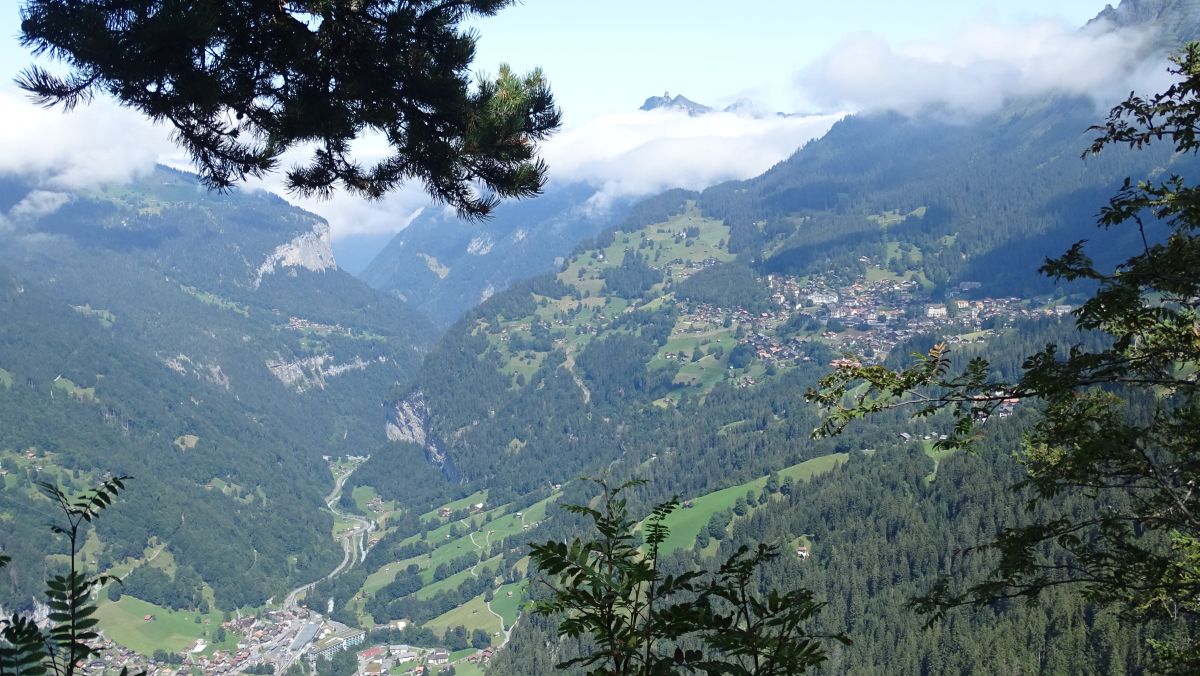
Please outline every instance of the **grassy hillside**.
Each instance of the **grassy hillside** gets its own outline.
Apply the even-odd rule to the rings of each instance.
[[[769,478],[764,476],[754,480],[719,490],[684,501],[691,506],[678,509],[663,522],[670,530],[670,535],[661,547],[665,553],[694,546],[697,536],[714,514],[722,510],[732,509],[737,498],[745,496],[748,490],[758,494],[762,492]],[[790,477],[796,481],[806,481],[817,475],[827,472],[848,459],[848,453],[823,456],[788,467],[778,472],[781,478]]]
[[[221,612],[203,614],[192,611],[174,611],[125,595],[117,602],[103,601],[95,613],[106,636],[121,645],[145,655],[153,654],[157,649],[176,653],[188,651],[200,640],[204,640],[208,647],[202,652],[209,654],[216,650],[236,651],[237,635],[229,631],[224,642],[215,642],[216,630],[222,622]]]

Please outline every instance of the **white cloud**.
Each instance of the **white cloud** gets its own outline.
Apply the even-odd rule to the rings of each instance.
[[[9,210],[9,217],[15,220],[33,220],[53,213],[74,198],[68,193],[40,190],[33,190]]]
[[[699,189],[721,181],[753,177],[792,154],[800,145],[825,133],[841,114],[804,117],[750,116],[723,112],[689,118],[683,111],[654,110],[605,115],[560,132],[545,143],[543,150],[553,182],[585,182],[600,191],[589,206],[602,209],[614,198],[650,195],[672,187]],[[411,182],[379,201],[370,201],[339,191],[329,200],[289,197],[290,201],[327,218],[335,241],[351,235],[397,232],[407,226],[430,202],[421,185]],[[365,164],[381,158],[387,150],[381,139],[361,139],[354,147],[356,157]],[[284,194],[281,174],[250,185]],[[285,167],[308,159],[306,150],[291,151],[280,163]]]
[[[330,222],[332,238],[336,240],[352,235],[398,232],[408,225],[428,203],[429,199],[418,184],[410,183],[378,200],[370,200],[338,190],[330,199],[300,198],[287,194],[279,185],[275,191],[284,196],[292,203],[322,216]]]
[[[1135,58],[1148,45],[1149,33],[1143,30],[1110,30],[1110,25],[1099,23],[1080,29],[1059,21],[1039,20],[1010,25],[984,17],[971,22],[946,41],[892,45],[876,35],[860,33],[849,37],[800,72],[796,82],[807,99],[819,105],[858,109],[888,109],[911,114],[937,109],[953,113],[979,114],[995,110],[1010,100],[1054,93],[1089,96],[1105,107],[1134,89],[1153,87],[1157,82],[1147,82],[1147,74],[1162,72],[1162,62],[1157,58],[1152,66]]]
[[[313,145],[305,145],[292,148],[280,158],[277,171],[261,179],[251,179],[246,182],[246,188],[268,190],[285,198],[291,203],[324,217],[330,224],[332,239],[337,240],[354,235],[393,233],[403,229],[429,204],[429,198],[420,183],[410,181],[377,200],[370,200],[339,188],[327,199],[316,197],[299,197],[286,189],[286,170],[296,166],[303,166],[312,161]],[[352,142],[350,155],[367,167],[385,158],[390,154],[386,139],[379,133],[367,133]]]
[[[194,172],[186,154],[170,140],[170,127],[151,123],[141,115],[103,96],[66,114],[58,109],[46,110],[32,103],[23,92],[11,85],[0,88],[0,152],[0,173],[20,175],[31,179],[43,189],[32,192],[8,214],[13,221],[46,214],[63,205],[58,191],[78,190],[105,184],[125,183],[150,172],[157,162]],[[412,183],[378,201],[370,201],[338,191],[331,200],[300,199],[286,192],[282,171],[261,180],[248,181],[247,188],[271,190],[292,202],[329,219],[335,238],[362,233],[393,232],[404,228],[428,201],[420,187]],[[365,139],[355,146],[367,158],[378,157],[383,150],[374,139]],[[307,150],[299,149],[284,156],[281,166],[288,167],[307,158]]]
[[[148,172],[160,158],[176,157],[179,153],[169,141],[166,129],[152,124],[132,110],[123,108],[103,97],[66,114],[57,109],[47,110],[33,104],[21,91],[10,85],[0,89],[0,119],[5,121],[0,127],[0,173],[19,174],[36,178],[47,188],[72,190],[108,183],[121,183]]]
[[[554,180],[583,181],[602,191],[595,201],[602,203],[611,198],[648,195],[670,188],[699,189],[725,180],[744,179],[757,175],[791,155],[801,145],[824,134],[843,114],[789,117],[771,116],[755,117],[730,113],[713,113],[692,117],[678,110],[660,109],[605,115],[560,133],[547,142],[544,152]]]

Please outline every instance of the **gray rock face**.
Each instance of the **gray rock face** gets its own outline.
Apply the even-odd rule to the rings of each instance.
[[[441,471],[449,481],[456,483],[460,480],[451,458],[439,445],[429,430],[430,413],[425,394],[418,389],[396,405],[385,424],[385,432],[389,441],[395,443],[412,443],[422,447],[427,461]]]
[[[338,269],[332,251],[330,231],[328,224],[323,222],[315,222],[311,232],[302,233],[289,242],[277,247],[256,270],[255,288],[261,283],[264,276],[286,267],[298,267],[317,272]]]
[[[640,109],[644,111],[666,108],[686,111],[691,116],[701,115],[713,111],[710,107],[693,101],[682,95],[671,96],[669,92],[665,92],[662,97],[656,96],[649,97],[643,104]]]
[[[404,442],[416,444],[425,447],[427,442],[427,428],[429,417],[428,407],[424,394],[418,390],[405,399],[398,403],[386,423],[385,428],[387,439],[391,442]]]
[[[1115,9],[1110,3],[1088,24],[1106,20],[1117,26],[1125,27],[1150,23],[1156,20],[1163,12],[1166,7],[1171,4],[1171,0],[1122,0]]]
[[[1118,28],[1152,28],[1157,34],[1157,38],[1154,42],[1156,48],[1172,51],[1177,51],[1187,42],[1200,39],[1200,0],[1123,0],[1114,8],[1110,3],[1087,25],[1091,26],[1099,22],[1106,22]]]
[[[365,370],[374,363],[381,364],[386,362],[386,358],[380,357],[373,361],[367,361],[358,356],[344,363],[335,363],[331,354],[320,354],[314,356],[290,360],[282,359],[268,360],[266,365],[270,372],[286,386],[294,388],[297,393],[303,393],[312,389],[325,389],[328,379],[337,377],[351,371]]]

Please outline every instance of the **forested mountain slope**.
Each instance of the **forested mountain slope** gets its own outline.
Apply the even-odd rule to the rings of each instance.
[[[807,459],[849,452],[849,462],[784,496],[753,490],[731,511],[720,511],[673,566],[697,560],[711,566],[737,544],[777,540],[793,553],[766,574],[777,585],[810,584],[830,604],[822,628],[846,632],[867,647],[837,653],[832,671],[862,673],[957,673],[998,655],[1006,670],[1080,672],[1142,669],[1146,661],[1145,639],[1075,598],[1056,594],[1043,605],[956,614],[941,628],[923,633],[904,604],[941,575],[978,576],[987,560],[958,561],[952,553],[988,540],[1000,523],[1020,521],[1023,498],[1007,490],[1021,470],[1008,459],[1020,438],[1013,421],[1035,413],[1014,402],[989,426],[982,457],[940,455],[931,448],[949,422],[937,417],[919,421],[883,416],[832,440],[810,440],[819,415],[802,396],[845,352],[870,361],[894,360],[943,339],[960,355],[986,352],[997,369],[1013,375],[1026,355],[1048,342],[1067,344],[1080,339],[1065,316],[1088,289],[1058,289],[1037,275],[1038,264],[1080,239],[1097,237],[1094,217],[1123,179],[1196,173],[1195,159],[1153,150],[1079,158],[1091,139],[1086,129],[1103,116],[1091,100],[1056,98],[1016,102],[982,119],[913,118],[887,114],[853,116],[758,178],[692,193],[674,192],[634,207],[624,223],[579,246],[557,270],[496,295],[458,321],[434,348],[411,385],[398,388],[387,432],[396,445],[373,456],[354,480],[392,499],[434,500],[437,491],[405,468],[422,455],[461,496],[486,488],[490,500],[504,502],[562,486],[567,501],[588,497],[572,478],[602,472],[650,479],[637,493],[640,509],[672,495],[695,498],[766,476]],[[546,665],[578,653],[542,620],[521,622],[495,673],[544,673]],[[580,523],[554,511],[531,538],[568,537]],[[1105,233],[1102,257],[1119,258],[1141,244],[1134,233]],[[1084,513],[1096,505],[1066,497],[1056,508]]]
[[[82,488],[103,474],[133,474],[130,498],[102,522],[90,561],[101,569],[164,544],[190,585],[207,584],[205,598],[223,608],[260,603],[294,580],[324,575],[341,557],[330,537],[331,516],[321,508],[331,480],[323,455],[367,454],[383,442],[381,403],[393,381],[407,377],[418,364],[433,331],[427,321],[400,301],[372,290],[335,267],[325,222],[265,193],[209,194],[189,175],[161,168],[130,185],[75,191],[48,189],[22,177],[0,179],[0,211],[8,217],[0,237],[0,461],[6,473],[3,496],[9,518],[0,520],[3,539],[22,563],[0,589],[5,605],[27,603],[45,573],[38,556],[52,550],[40,529],[46,505],[31,497],[36,479]],[[201,597],[191,588],[178,594],[194,605]]]
[[[1035,275],[1038,261],[1078,240],[1095,236],[1095,216],[1125,176],[1142,177],[1184,171],[1195,161],[1157,149],[1143,152],[1115,152],[1080,160],[1091,138],[1086,131],[1101,115],[1089,100],[1057,99],[1013,104],[1000,113],[970,123],[884,114],[851,117],[764,175],[750,181],[717,186],[704,191],[698,203],[706,214],[722,219],[732,227],[731,251],[754,258],[761,272],[800,273],[816,269],[846,275],[866,273],[863,255],[898,274],[920,270],[936,292],[962,281],[988,280],[992,295],[1050,288]],[[888,245],[912,245],[919,267],[911,257],[897,262]],[[1029,266],[1011,266],[1013,259],[1032,261]]]
[[[897,116],[852,117],[759,178],[692,193],[674,192],[638,206],[625,224],[580,247],[554,275],[540,277],[493,298],[459,321],[435,348],[410,391],[401,392],[392,437],[421,440],[453,477],[519,490],[525,483],[561,479],[616,452],[575,451],[580,440],[610,439],[623,424],[614,413],[673,410],[704,398],[715,386],[736,387],[761,379],[766,366],[742,356],[785,347],[792,360],[811,359],[814,350],[894,342],[923,327],[927,306],[953,300],[949,312],[994,298],[974,321],[981,324],[989,313],[1004,321],[1028,315],[1064,298],[1035,273],[1039,260],[1095,233],[1094,214],[1122,179],[1184,170],[1191,160],[1162,153],[1113,153],[1084,161],[1079,159],[1095,109],[1083,100],[1041,102],[1020,114],[1009,111],[974,124],[914,120]],[[547,419],[546,406],[565,417],[554,430],[532,422]],[[1114,257],[1122,252],[1120,241],[1105,250]]]

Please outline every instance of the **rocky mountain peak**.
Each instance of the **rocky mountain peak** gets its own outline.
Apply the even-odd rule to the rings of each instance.
[[[1107,21],[1120,27],[1149,24],[1155,21],[1167,10],[1170,5],[1177,4],[1174,0],[1123,0],[1114,8],[1112,4],[1108,4],[1089,24],[1101,21]]]
[[[1115,8],[1110,3],[1094,18],[1087,24],[1090,26],[1099,22],[1106,22],[1118,28],[1149,27],[1156,29],[1159,34],[1158,44],[1162,47],[1175,51],[1188,41],[1200,39],[1200,0],[1122,0]]]
[[[685,111],[690,115],[694,116],[712,112],[712,108],[693,101],[682,95],[671,96],[670,92],[664,92],[663,96],[652,96],[646,99],[639,110],[648,111],[658,109],[672,109]]]

